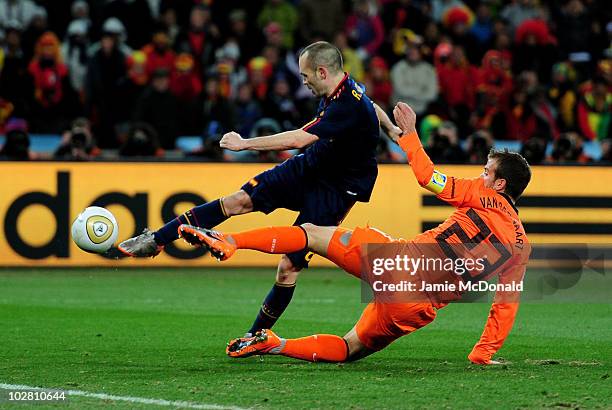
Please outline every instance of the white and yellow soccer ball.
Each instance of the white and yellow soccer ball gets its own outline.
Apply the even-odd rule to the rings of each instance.
[[[72,224],[71,231],[72,239],[79,248],[87,252],[98,253],[104,253],[110,249],[117,239],[119,228],[116,220],[113,214],[105,208],[93,206],[87,208],[79,214]]]

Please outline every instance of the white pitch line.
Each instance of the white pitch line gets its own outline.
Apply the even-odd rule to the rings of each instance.
[[[130,403],[146,404],[170,407],[209,410],[246,410],[245,408],[230,406],[225,406],[212,404],[196,403],[185,401],[172,401],[168,400],[126,396],[120,396],[101,393],[94,393],[78,390],[66,390],[55,388],[45,388],[22,385],[0,383],[0,389],[9,390],[51,391],[56,391],[63,392],[69,396],[78,396],[103,400],[131,402]]]

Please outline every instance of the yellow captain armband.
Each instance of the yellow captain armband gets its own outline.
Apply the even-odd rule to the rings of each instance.
[[[436,195],[441,193],[444,189],[446,185],[447,181],[447,175],[443,174],[436,170],[435,169],[428,184],[423,187]]]

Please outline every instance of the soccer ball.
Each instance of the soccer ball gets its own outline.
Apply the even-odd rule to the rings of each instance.
[[[72,239],[79,248],[87,252],[98,253],[103,253],[109,250],[118,238],[118,225],[116,220],[112,213],[104,208],[92,206],[87,208],[81,213],[77,217],[72,224],[71,231]]]

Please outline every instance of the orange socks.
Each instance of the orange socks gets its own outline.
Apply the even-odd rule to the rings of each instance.
[[[307,245],[307,237],[305,232],[300,226],[287,226],[283,227],[270,227],[237,233],[233,233],[228,235],[234,240],[238,249],[251,249],[273,254],[283,254],[295,252],[303,250]]]
[[[336,335],[320,334],[296,339],[287,339],[284,346],[280,352],[281,355],[311,362],[345,362],[348,356],[348,347],[344,339]]]

